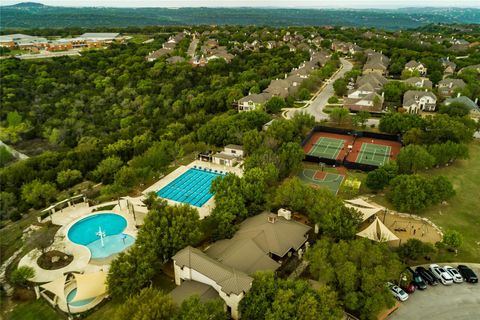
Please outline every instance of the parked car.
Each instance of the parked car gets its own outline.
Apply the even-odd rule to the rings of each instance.
[[[422,278],[419,273],[413,270],[413,269],[409,267],[405,268],[412,274],[412,282],[417,288],[421,290],[425,290],[427,288],[427,284],[426,283]]]
[[[390,291],[395,297],[397,299],[400,301],[405,301],[407,300],[409,296],[404,290],[390,282],[386,282],[388,283],[386,284]]]
[[[415,270],[422,278],[424,281],[433,286],[438,285],[438,283],[437,279],[434,274],[425,268],[423,267],[417,267]]]
[[[466,282],[473,283],[478,283],[478,278],[476,274],[468,267],[464,265],[458,265],[457,268],[459,272],[465,280]]]
[[[449,285],[453,284],[453,279],[451,275],[443,268],[436,264],[431,264],[429,268],[430,270],[443,285]]]
[[[401,286],[401,287],[406,293],[411,294],[415,292],[416,288],[416,287],[413,281],[408,284],[404,285]]]
[[[463,278],[461,274],[454,268],[450,266],[446,266],[442,267],[452,276],[454,282],[457,283],[461,283],[463,282]]]

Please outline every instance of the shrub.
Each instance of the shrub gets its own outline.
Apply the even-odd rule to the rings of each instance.
[[[26,266],[21,266],[12,272],[10,279],[15,285],[25,286],[27,284],[28,280],[34,277],[35,276],[35,272],[33,268]]]
[[[328,99],[328,103],[333,104],[334,104],[338,103],[339,99],[335,96],[332,96]]]

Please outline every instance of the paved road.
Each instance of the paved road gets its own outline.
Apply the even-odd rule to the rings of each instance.
[[[353,65],[348,60],[341,58],[341,68],[328,80],[327,80],[312,98],[311,100],[307,102],[307,106],[303,108],[293,108],[285,109],[283,116],[289,120],[296,112],[306,112],[314,116],[316,121],[318,122],[322,120],[329,119],[329,115],[323,111],[324,107],[328,104],[328,99],[334,95],[333,83],[338,79],[343,78],[346,73],[352,70]],[[367,125],[378,125],[379,121],[378,119],[370,119],[367,121]]]
[[[480,319],[480,284],[470,284],[466,283],[458,284],[454,284],[450,286],[445,286],[440,284],[434,287],[430,286],[424,291],[418,291],[411,295],[406,302],[402,302],[400,308],[393,313],[388,319],[393,320],[427,319],[444,320],[456,319],[461,320]],[[480,276],[480,266],[475,268],[470,265],[476,274]],[[450,265],[455,266],[458,264],[451,264]]]
[[[194,57],[195,53],[199,40],[195,38],[195,39],[192,40],[187,51],[187,55],[191,57],[192,58]]]

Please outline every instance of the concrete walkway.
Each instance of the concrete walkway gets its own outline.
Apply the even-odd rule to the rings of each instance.
[[[13,156],[19,160],[24,160],[29,158],[28,156],[14,149],[13,147],[9,146],[2,141],[0,139],[0,146],[4,146]]]

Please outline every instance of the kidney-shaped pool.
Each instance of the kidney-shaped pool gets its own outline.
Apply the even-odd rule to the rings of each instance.
[[[127,222],[125,218],[115,213],[103,213],[89,216],[78,221],[72,225],[68,231],[68,238],[73,242],[88,247],[91,253],[91,258],[105,258],[124,250],[133,244],[135,240],[132,236],[123,233],[127,225]]]

